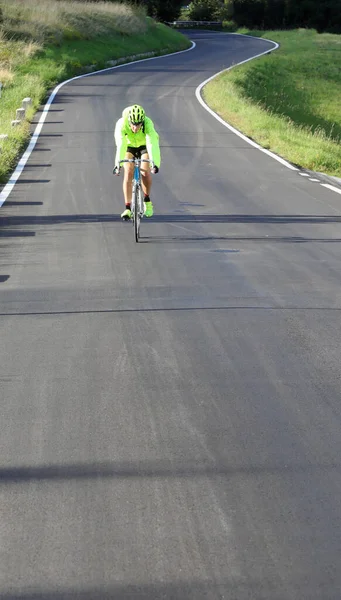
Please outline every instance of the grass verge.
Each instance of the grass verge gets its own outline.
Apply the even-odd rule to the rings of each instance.
[[[341,50],[341,35],[327,34],[319,34],[313,30],[300,29],[289,31],[252,31],[238,30],[238,32],[270,39],[280,44],[280,48],[274,52],[237,67],[220,75],[205,86],[203,90],[203,96],[208,105],[226,121],[261,145],[300,167],[334,176],[341,177],[341,72],[340,68]]]
[[[30,137],[30,122],[40,105],[44,102],[52,88],[58,83],[79,74],[108,67],[111,61],[150,52],[159,55],[187,48],[191,45],[185,36],[147,17],[143,8],[129,4],[102,2],[98,3],[50,0],[30,0],[24,3],[16,0],[2,0],[0,15],[0,81],[3,86],[0,101],[0,134],[8,135],[7,140],[0,140],[0,183],[6,183]],[[12,127],[10,122],[16,118],[16,109],[21,107],[22,100],[27,97],[32,98],[32,106],[27,110],[26,118],[19,127]]]

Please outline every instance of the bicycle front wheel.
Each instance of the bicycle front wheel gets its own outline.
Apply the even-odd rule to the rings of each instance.
[[[141,217],[139,203],[139,187],[137,186],[136,185],[133,191],[133,203],[134,209],[133,214],[134,236],[135,242],[139,242],[139,237],[140,221]]]

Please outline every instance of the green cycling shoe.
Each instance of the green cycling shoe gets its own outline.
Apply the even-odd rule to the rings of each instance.
[[[131,210],[128,208],[126,208],[121,215],[121,217],[122,219],[127,221],[131,219]]]
[[[148,218],[153,216],[153,205],[151,201],[149,201],[144,203],[144,210],[145,208],[144,216]]]

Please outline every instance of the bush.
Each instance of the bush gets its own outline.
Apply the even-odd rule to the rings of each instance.
[[[193,0],[189,6],[188,13],[190,21],[191,20],[203,21],[222,20],[218,17],[219,11],[223,10],[223,6],[221,0]]]
[[[231,2],[227,4],[225,3],[220,6],[214,13],[214,20],[225,21],[230,21],[233,15],[233,5],[232,0]]]
[[[253,29],[274,29],[295,28],[300,27],[317,29],[320,32],[333,32],[337,33],[341,32],[341,0],[234,0],[233,5],[233,18],[239,26],[243,26]]]
[[[182,4],[182,0],[137,0],[138,3],[141,4],[147,8],[148,15],[156,19],[161,22],[171,22],[175,20],[179,17],[181,10]]]

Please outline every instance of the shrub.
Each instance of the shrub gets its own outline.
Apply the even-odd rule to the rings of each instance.
[[[194,0],[190,3],[188,12],[190,20],[207,21],[211,21],[215,19],[214,14],[221,6],[220,0]]]

